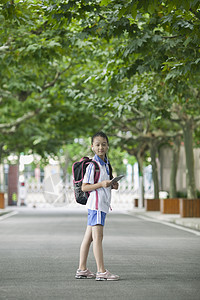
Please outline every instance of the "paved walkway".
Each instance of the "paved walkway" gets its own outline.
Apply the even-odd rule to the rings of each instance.
[[[119,274],[122,279],[118,282],[97,282],[93,280],[76,280],[74,276],[78,263],[79,249],[86,225],[86,214],[84,210],[56,209],[40,209],[16,208],[17,212],[13,211],[13,215],[1,220],[0,225],[0,299],[29,300],[69,300],[90,299],[157,300],[199,300],[200,288],[199,284],[200,278],[200,237],[194,233],[168,226],[162,222],[140,214],[113,212],[108,215],[104,231],[104,253],[106,267],[114,273]],[[91,248],[88,261],[88,267],[94,272],[96,267]]]
[[[174,224],[199,231],[200,231],[200,218],[181,218],[179,214],[163,214],[159,212],[148,212],[144,210],[146,209],[133,208],[135,209],[127,210],[123,210],[119,209],[114,211],[128,213],[133,215],[137,215],[142,217],[147,218],[153,219],[161,222],[165,222]],[[24,207],[19,207],[11,206],[4,209],[0,209],[0,220],[6,218],[11,215],[15,214],[16,211],[23,210],[26,208]],[[75,211],[78,209],[79,211],[83,211],[86,209],[85,208],[75,204],[75,206],[64,207],[64,209]],[[9,214],[7,217],[7,213],[9,213]]]

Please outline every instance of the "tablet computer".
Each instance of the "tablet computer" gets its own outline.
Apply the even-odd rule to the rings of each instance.
[[[111,181],[111,183],[117,182],[118,181],[124,177],[124,175],[120,175],[116,177],[114,177]]]

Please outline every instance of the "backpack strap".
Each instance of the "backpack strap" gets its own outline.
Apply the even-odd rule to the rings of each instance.
[[[85,160],[90,160],[89,157],[85,157],[87,156],[83,157],[80,159],[80,163],[81,162]]]
[[[110,180],[113,179],[112,171],[112,167],[110,163],[110,161],[108,164],[109,168]]]
[[[99,181],[100,173],[100,169],[98,163],[97,163],[95,167],[94,178],[94,183],[97,183]]]
[[[100,173],[100,169],[99,164],[95,161],[93,159],[92,163],[94,164],[95,171],[94,169],[94,183],[97,183],[99,181]],[[97,211],[98,209],[98,201],[99,203],[98,198],[98,192],[96,189],[95,193],[96,191],[96,200],[95,207]]]

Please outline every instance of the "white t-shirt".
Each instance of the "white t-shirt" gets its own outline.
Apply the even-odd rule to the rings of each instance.
[[[109,212],[110,205],[111,199],[111,187],[106,187],[108,188],[100,188],[91,192],[86,205],[88,209],[101,211],[107,213]],[[96,155],[95,155],[93,159],[94,160],[99,164],[100,172],[100,176],[98,182],[100,182],[106,180],[110,180],[109,169],[108,165]],[[84,176],[83,183],[94,184],[94,166],[91,162],[91,164],[89,164],[86,170],[86,172]]]

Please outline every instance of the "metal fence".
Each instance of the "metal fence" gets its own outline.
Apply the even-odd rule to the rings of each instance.
[[[26,183],[26,191],[23,195],[24,199],[23,198],[24,203],[28,206],[37,207],[57,207],[66,206],[70,208],[80,206],[76,202],[74,196],[73,184],[72,181],[64,185],[62,181],[58,179],[50,177],[42,183]],[[138,189],[134,189],[134,186],[126,181],[121,181],[118,190],[112,190],[112,200],[111,205],[113,210],[123,209],[126,210],[134,208],[135,204],[135,199],[138,199]],[[149,192],[148,197],[152,197],[152,191]],[[20,205],[21,201],[19,192],[19,199],[18,204]]]

